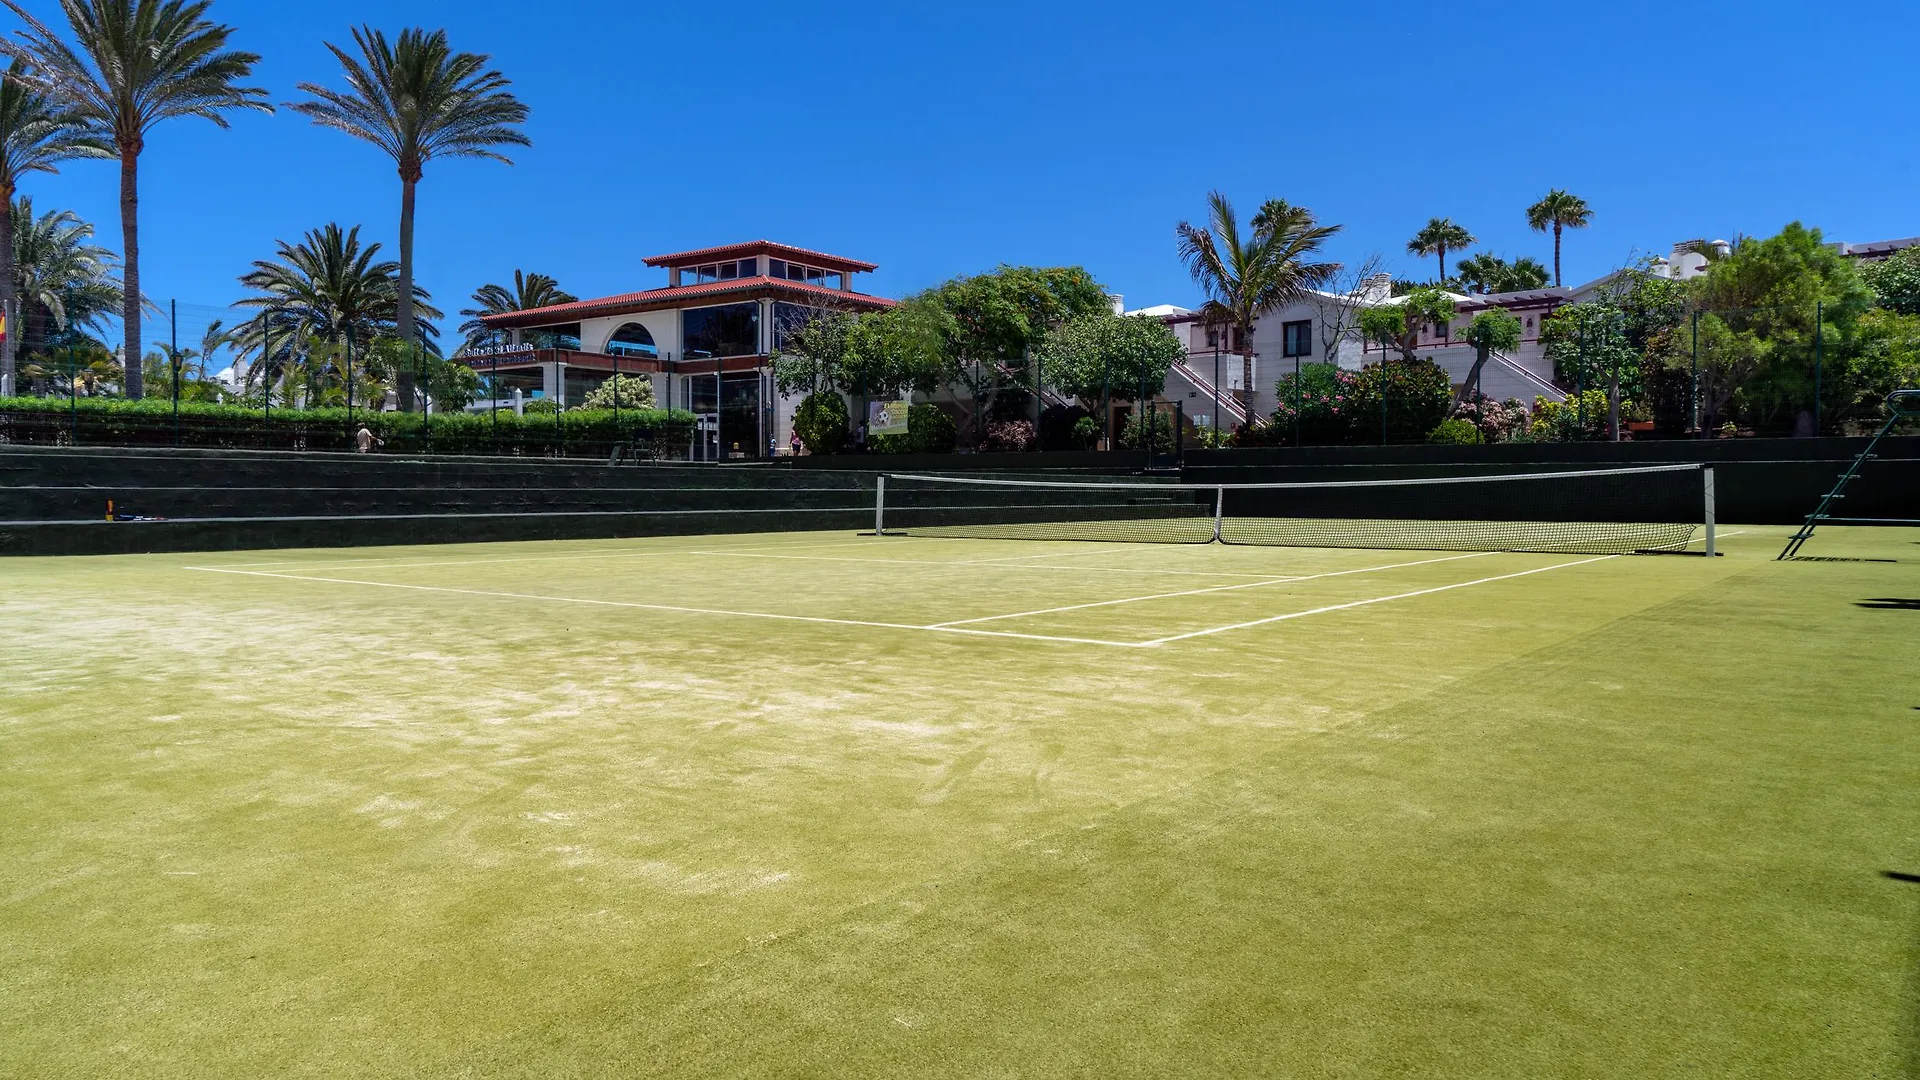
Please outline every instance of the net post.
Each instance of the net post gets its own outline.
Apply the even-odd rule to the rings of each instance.
[[[1215,510],[1213,524],[1212,542],[1223,543],[1222,528],[1224,497],[1224,486],[1216,486]]]
[[[884,518],[886,483],[886,477],[884,473],[877,476],[874,526],[875,536],[884,536]]]
[[[1703,471],[1704,522],[1705,530],[1705,554],[1709,559],[1717,555],[1716,539],[1716,492],[1715,469],[1710,465],[1704,465]]]

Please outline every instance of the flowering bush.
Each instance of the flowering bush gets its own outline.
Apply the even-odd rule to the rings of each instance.
[[[1483,395],[1476,395],[1457,404],[1452,411],[1452,417],[1469,423],[1480,432],[1480,441],[1489,443],[1511,441],[1526,434],[1530,419],[1527,409],[1518,399],[1511,398],[1499,402]]]
[[[1385,365],[1371,364],[1354,373],[1326,364],[1303,365],[1297,378],[1289,372],[1276,387],[1278,405],[1270,421],[1274,434],[1292,440],[1297,409],[1302,444],[1379,443],[1384,421],[1390,442],[1420,442],[1447,414],[1452,391],[1450,375],[1432,360],[1395,360]],[[1382,394],[1386,400],[1383,417]]]
[[[1025,452],[1035,449],[1037,440],[1033,423],[1025,419],[990,423],[978,448],[984,452]]]

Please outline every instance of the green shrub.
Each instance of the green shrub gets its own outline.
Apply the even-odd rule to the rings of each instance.
[[[807,396],[796,409],[793,425],[810,454],[821,455],[837,453],[844,448],[849,438],[850,428],[846,402],[839,393],[832,391],[818,391]]]
[[[1470,421],[1459,418],[1449,418],[1436,426],[1427,437],[1428,443],[1458,445],[1476,445],[1483,441],[1479,429]]]
[[[1150,449],[1154,452],[1172,452],[1175,447],[1172,410],[1167,409],[1155,409],[1148,412],[1145,419],[1138,409],[1129,413],[1123,427],[1119,440],[1120,448],[1128,450]],[[1150,436],[1152,445],[1147,445]]]
[[[66,398],[0,398],[0,443],[55,444],[73,440],[92,445],[169,446],[234,449],[352,450],[355,432],[363,425],[383,441],[386,452],[417,452],[430,447],[440,453],[496,453],[547,455],[570,452],[603,453],[615,443],[649,444],[664,448],[685,444],[692,436],[693,416],[682,410],[574,410],[517,416],[510,411],[434,414],[429,421],[417,413],[380,412],[338,407],[271,410],[227,404],[181,402],[176,423],[173,402],[164,399]]]

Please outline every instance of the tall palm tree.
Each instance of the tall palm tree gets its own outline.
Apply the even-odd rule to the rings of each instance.
[[[1548,281],[1548,271],[1538,260],[1523,256],[1510,262],[1492,253],[1482,253],[1460,260],[1454,267],[1459,280],[1468,290],[1485,294],[1514,292],[1540,288]]]
[[[1444,285],[1446,278],[1446,258],[1448,250],[1459,251],[1476,243],[1476,239],[1463,227],[1446,218],[1434,217],[1407,243],[1407,251],[1411,254],[1422,256],[1437,254],[1439,263],[1439,281]]]
[[[206,20],[211,0],[60,0],[77,47],[69,45],[27,12],[17,0],[0,0],[26,24],[17,42],[0,41],[0,53],[26,64],[25,81],[67,105],[78,119],[110,138],[121,162],[120,198],[125,276],[123,311],[125,357],[142,357],[138,227],[138,161],[149,131],[162,120],[195,115],[227,128],[226,113],[236,109],[272,110],[262,89],[237,85],[251,74],[258,55],[225,49],[233,28]],[[139,398],[144,390],[138,362],[128,364],[125,388],[128,397]]]
[[[118,260],[113,251],[92,242],[95,228],[68,210],[50,210],[36,216],[31,197],[20,197],[11,206],[11,217],[15,224],[12,253],[13,286],[20,309],[20,339],[46,348],[53,343],[49,327],[62,333],[83,330],[100,333],[103,318],[122,306],[125,288],[117,276]]]
[[[1554,240],[1553,279],[1555,287],[1562,285],[1561,266],[1562,233],[1565,228],[1585,228],[1590,224],[1593,212],[1584,199],[1573,195],[1564,189],[1551,189],[1547,195],[1526,209],[1528,224],[1533,230],[1543,232],[1551,228]]]
[[[511,288],[498,284],[487,283],[471,294],[475,307],[461,310],[459,314],[471,317],[457,328],[465,337],[463,349],[474,349],[499,341],[499,332],[488,327],[482,317],[534,309],[571,302],[578,298],[559,288],[555,279],[541,273],[526,273],[516,268]]]
[[[59,162],[75,158],[112,156],[104,140],[68,108],[23,81],[26,72],[24,62],[16,57],[0,80],[0,318],[6,319],[4,338],[0,338],[0,397],[13,393],[15,358],[20,333],[15,274],[13,266],[14,242],[13,204],[21,179],[31,173],[55,173]]]
[[[254,317],[234,330],[232,342],[242,354],[258,350],[263,354],[255,369],[263,374],[298,363],[311,341],[334,347],[350,345],[363,355],[376,337],[394,336],[398,325],[398,263],[378,258],[380,243],[361,244],[358,225],[349,229],[330,223],[306,233],[297,245],[278,240],[276,259],[257,260],[239,282],[257,294],[237,301],[233,306],[255,312]],[[412,306],[427,319],[439,319],[442,313],[431,305],[429,293],[415,286]],[[438,351],[429,340],[428,351]]]
[[[345,72],[348,88],[341,92],[307,82],[298,87],[315,99],[289,105],[322,126],[331,127],[378,146],[395,160],[402,183],[398,273],[398,322],[404,340],[411,346],[419,341],[418,321],[412,308],[415,193],[427,162],[435,158],[482,158],[512,164],[496,147],[530,145],[530,140],[516,127],[527,119],[529,109],[506,90],[511,81],[496,70],[487,69],[488,55],[452,52],[445,30],[406,29],[390,44],[382,32],[363,26],[352,32],[361,57],[356,58],[331,43],[327,44]],[[412,408],[412,374],[403,372],[400,378],[401,406]]]
[[[1253,325],[1260,312],[1291,302],[1338,273],[1338,263],[1309,261],[1341,226],[1319,226],[1310,211],[1279,200],[1268,200],[1254,218],[1251,232],[1243,236],[1233,205],[1217,190],[1208,195],[1209,221],[1204,229],[1183,221],[1175,228],[1180,256],[1208,299],[1202,315],[1210,324],[1228,326],[1239,332],[1243,369],[1242,400],[1249,424],[1253,418]]]

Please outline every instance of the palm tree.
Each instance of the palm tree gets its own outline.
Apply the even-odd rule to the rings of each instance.
[[[1484,294],[1515,292],[1539,288],[1547,283],[1548,273],[1544,266],[1530,257],[1521,257],[1511,262],[1491,253],[1481,253],[1459,261],[1455,268],[1459,280],[1467,290]]]
[[[1504,291],[1502,287],[1512,269],[1506,260],[1492,253],[1481,253],[1460,260],[1455,267],[1459,281],[1467,291],[1486,294]]]
[[[227,128],[226,112],[244,108],[271,112],[263,89],[239,86],[237,81],[250,76],[258,55],[225,49],[233,29],[204,19],[211,0],[60,0],[78,48],[68,45],[14,0],[2,0],[26,25],[16,42],[0,41],[0,52],[27,65],[22,77],[37,89],[64,103],[76,118],[112,140],[121,162],[120,196],[125,274],[123,311],[125,357],[142,357],[138,228],[138,160],[150,130],[162,120],[196,115]],[[128,364],[125,388],[128,397],[139,398],[144,390],[138,362]]]
[[[101,319],[123,305],[124,287],[117,275],[118,259],[111,250],[93,243],[94,227],[67,210],[50,210],[36,216],[31,197],[21,197],[13,202],[10,215],[15,224],[12,253],[12,285],[20,310],[19,337],[45,348],[53,345],[49,324],[63,334],[84,329],[98,333],[102,328]]]
[[[1551,189],[1547,195],[1526,210],[1528,224],[1533,230],[1543,232],[1551,228],[1554,240],[1553,279],[1555,287],[1562,285],[1561,264],[1562,232],[1564,228],[1585,228],[1590,224],[1593,213],[1585,200],[1562,189]]]
[[[488,327],[483,317],[529,310],[576,301],[576,297],[559,288],[555,279],[541,273],[526,273],[516,268],[512,287],[488,283],[471,294],[475,307],[461,310],[459,314],[471,317],[457,328],[465,337],[462,349],[475,349],[499,341],[499,332]]]
[[[112,156],[103,140],[74,113],[24,82],[25,64],[16,57],[0,80],[0,319],[5,319],[5,337],[0,339],[0,398],[13,392],[15,357],[20,329],[13,258],[15,245],[12,211],[20,180],[30,173],[55,173],[59,162],[75,158]]]
[[[1204,229],[1183,221],[1175,228],[1180,256],[1208,299],[1201,315],[1210,324],[1238,330],[1243,366],[1242,400],[1248,423],[1253,422],[1253,325],[1260,312],[1284,305],[1329,280],[1340,269],[1337,263],[1308,261],[1341,226],[1319,226],[1310,211],[1279,200],[1268,200],[1254,217],[1251,234],[1242,236],[1234,208],[1218,190],[1208,195],[1209,221]]]
[[[1439,283],[1444,287],[1446,280],[1446,257],[1449,250],[1459,251],[1472,245],[1477,241],[1467,230],[1447,218],[1435,217],[1407,243],[1407,252],[1419,256],[1437,254],[1439,262]]]
[[[398,321],[404,341],[413,346],[419,339],[418,322],[412,307],[415,192],[427,162],[437,157],[489,159],[512,164],[496,147],[530,145],[530,140],[516,127],[527,119],[528,108],[507,91],[510,81],[497,71],[486,68],[489,56],[452,51],[444,30],[406,29],[390,44],[382,32],[366,26],[352,31],[360,59],[329,43],[347,78],[348,90],[338,91],[305,82],[298,88],[316,99],[290,105],[322,126],[334,128],[378,146],[395,160],[402,183],[398,273]],[[401,407],[412,408],[412,375],[404,370],[400,377]]]
[[[376,338],[394,336],[398,325],[397,262],[379,259],[380,243],[361,244],[358,225],[349,229],[332,222],[306,233],[300,243],[277,242],[277,258],[259,261],[239,282],[257,294],[237,301],[234,306],[257,313],[235,330],[230,340],[241,353],[263,350],[255,370],[270,377],[272,370],[297,365],[314,341],[332,350],[348,345],[364,354]],[[426,319],[439,319],[442,313],[431,305],[429,293],[416,286],[412,304]],[[430,339],[425,348],[438,353]]]

